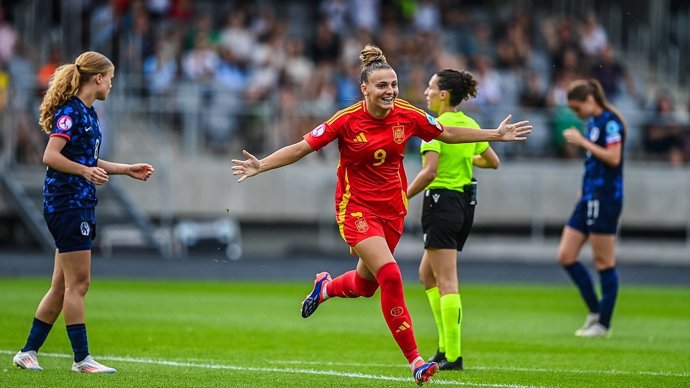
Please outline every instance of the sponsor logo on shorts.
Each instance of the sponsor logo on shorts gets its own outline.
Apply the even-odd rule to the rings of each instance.
[[[80,231],[83,236],[89,236],[90,234],[90,227],[88,223],[88,222],[85,221],[80,224]]]

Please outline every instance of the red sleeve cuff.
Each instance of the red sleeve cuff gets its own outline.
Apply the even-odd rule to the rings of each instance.
[[[52,137],[61,137],[67,139],[68,141],[71,140],[71,137],[66,134],[62,133],[53,133],[49,136]]]

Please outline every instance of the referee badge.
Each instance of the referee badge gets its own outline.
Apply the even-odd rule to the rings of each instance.
[[[89,236],[90,232],[90,227],[88,223],[88,222],[85,221],[81,223],[80,228],[81,234],[84,236]]]

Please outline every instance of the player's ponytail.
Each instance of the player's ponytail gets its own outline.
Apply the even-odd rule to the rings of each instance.
[[[436,73],[438,80],[438,86],[440,90],[445,90],[450,93],[450,97],[449,101],[450,105],[454,107],[471,97],[476,99],[478,81],[474,78],[472,74],[466,71],[460,71],[453,69],[445,69]]]
[[[387,63],[386,58],[380,48],[371,44],[367,44],[361,52],[359,57],[362,63],[362,68],[360,78],[362,84],[368,82],[369,76],[374,70],[385,69],[391,69],[392,67]]]
[[[39,111],[39,123],[42,129],[47,133],[51,133],[53,117],[58,107],[64,104],[70,97],[75,96],[78,92],[80,87],[97,74],[104,74],[113,69],[115,65],[105,56],[96,52],[91,51],[82,53],[73,64],[65,64],[58,67],[49,82],[49,86],[43,98]]]

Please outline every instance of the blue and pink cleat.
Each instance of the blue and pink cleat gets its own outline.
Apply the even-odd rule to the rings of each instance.
[[[430,381],[430,380],[439,370],[439,365],[435,362],[429,362],[425,363],[420,357],[414,366],[413,375],[416,383],[420,386]]]
[[[322,272],[317,274],[314,282],[314,286],[310,294],[303,300],[301,310],[301,314],[303,318],[307,318],[313,314],[321,303],[323,303],[326,299],[323,294],[323,289],[325,285],[332,280],[330,274],[326,272]]]

